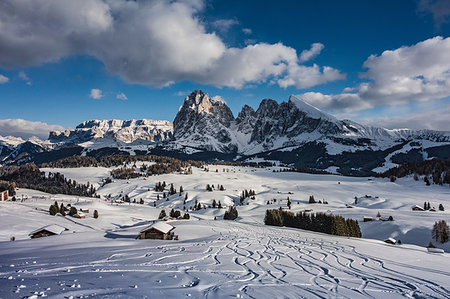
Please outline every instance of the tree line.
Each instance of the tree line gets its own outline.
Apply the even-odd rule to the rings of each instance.
[[[78,184],[75,180],[67,179],[61,173],[50,173],[46,177],[45,172],[41,172],[36,164],[27,164],[19,166],[5,166],[0,168],[0,180],[8,182],[11,186],[15,185],[20,188],[24,188],[33,189],[52,194],[63,194],[88,197],[92,197],[96,196],[96,189],[90,184]]]
[[[299,212],[295,214],[290,212],[279,209],[274,209],[272,210],[267,210],[264,221],[266,225],[291,227],[334,235],[353,237],[358,237],[359,239],[362,235],[358,222],[352,219],[345,219],[344,217],[336,215],[323,213],[313,213]]]
[[[388,170],[383,173],[376,175],[382,177],[386,177],[391,178],[391,181],[395,181],[395,178],[399,178],[414,174],[414,179],[418,181],[418,175],[424,175],[424,182],[428,185],[430,185],[430,179],[436,184],[442,185],[443,184],[450,184],[450,159],[434,159],[430,160],[426,160],[421,162],[413,162],[401,165],[397,167]]]
[[[139,161],[148,162],[152,162],[164,164],[179,164],[183,168],[190,166],[201,167],[206,164],[204,162],[191,160],[185,161],[169,157],[153,155],[109,155],[96,159],[95,157],[85,156],[74,156],[68,157],[47,163],[42,163],[40,167],[65,168],[88,167],[110,167],[125,166],[128,164],[134,164]]]

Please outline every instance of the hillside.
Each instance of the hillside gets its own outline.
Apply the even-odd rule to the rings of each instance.
[[[9,225],[0,230],[0,266],[5,281],[0,291],[0,297],[19,298],[42,292],[49,296],[104,296],[115,298],[162,294],[166,296],[218,297],[233,296],[245,298],[266,296],[315,297],[339,296],[350,297],[385,296],[387,291],[390,297],[416,296],[445,298],[448,294],[448,254],[428,254],[425,247],[431,239],[431,229],[435,221],[447,219],[449,212],[411,211],[413,205],[422,205],[426,199],[434,206],[441,203],[448,208],[448,186],[427,186],[408,177],[402,178],[393,183],[387,179],[377,178],[372,179],[273,171],[280,167],[258,168],[208,165],[205,169],[193,167],[193,174],[168,174],[124,180],[116,180],[102,187],[101,182],[109,175],[108,168],[44,168],[44,172],[59,172],[67,178],[96,185],[101,199],[49,194],[20,188],[15,196],[28,199],[22,202],[0,202],[0,215]],[[263,220],[266,209],[287,209],[288,196],[292,204],[291,212],[311,209],[315,212],[325,212],[359,220],[363,239],[332,236],[290,228],[264,226]],[[183,205],[189,210],[190,220],[170,221],[180,241],[135,240],[138,232],[153,222],[162,210],[183,209]],[[48,207],[55,201],[89,210],[86,219],[48,215]],[[30,240],[27,233],[52,222],[70,229],[59,236]],[[154,188],[157,182],[167,182],[166,193],[172,183],[178,192],[166,200]],[[229,205],[237,205],[239,216],[236,221],[220,220]],[[242,206],[238,205],[241,192],[246,189],[255,190],[255,199],[246,198]],[[390,245],[381,241],[390,237],[403,241],[401,245]],[[223,184],[225,190],[208,192],[207,185]],[[130,203],[110,204],[125,195],[130,198]],[[310,195],[329,204],[308,204]],[[213,199],[222,204],[223,209],[209,208]],[[196,211],[190,209],[196,201],[207,208]],[[394,221],[376,220],[378,211],[382,217],[393,216]],[[449,243],[439,244],[432,242],[450,252]],[[99,210],[99,219],[92,218],[93,209]],[[364,216],[373,217],[373,222],[362,222]],[[8,240],[13,234],[16,238],[15,243]],[[183,191],[181,197],[178,191],[182,185]],[[154,204],[159,194],[161,199]],[[273,284],[283,288],[272,288]]]

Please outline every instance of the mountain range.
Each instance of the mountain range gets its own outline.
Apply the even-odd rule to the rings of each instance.
[[[263,99],[256,111],[246,104],[236,117],[221,97],[211,97],[200,90],[196,90],[186,97],[173,122],[148,120],[88,120],[71,130],[50,132],[48,139],[44,141],[34,138],[27,140],[15,137],[0,137],[0,158],[3,164],[21,164],[29,162],[42,163],[73,155],[85,155],[97,157],[110,154],[159,154],[186,159],[250,161],[277,161],[297,167],[317,169],[348,175],[372,175],[406,162],[417,162],[433,158],[450,158],[450,132],[427,130],[396,129],[392,130],[376,127],[365,126],[349,120],[340,120],[312,106],[296,96],[291,96],[287,102],[279,103],[271,99]]]

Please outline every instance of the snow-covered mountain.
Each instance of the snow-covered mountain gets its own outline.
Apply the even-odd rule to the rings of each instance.
[[[296,96],[290,96],[289,101],[279,103],[271,99],[263,99],[256,111],[246,104],[235,118],[225,101],[220,96],[212,97],[200,90],[196,90],[186,97],[173,122],[148,120],[92,120],[84,122],[72,130],[51,132],[48,141],[28,140],[27,146],[25,141],[8,137],[0,140],[3,161],[11,163],[42,162],[70,155],[90,155],[98,157],[103,155],[119,153],[140,154],[159,154],[189,159],[211,160],[215,159],[236,160],[246,160],[256,158],[280,161],[294,166],[319,169],[351,175],[368,175],[388,169],[402,163],[434,158],[450,158],[450,132],[402,129],[392,130],[362,125],[350,120],[340,120],[314,107]]]
[[[173,132],[173,128],[172,123],[165,121],[159,121],[144,119],[140,120],[92,120],[86,121],[77,126],[74,130],[56,131],[50,131],[49,139],[52,143],[71,144],[79,144],[101,138],[109,138],[126,143],[130,143],[139,139],[153,142],[157,142],[172,138]]]
[[[406,140],[420,139],[438,143],[443,142],[450,142],[450,133],[427,130],[416,131],[406,129],[392,130],[376,127],[365,126],[349,120],[338,120],[333,116],[321,111],[295,96],[291,96],[287,102],[278,103],[270,99],[263,99],[257,110],[245,105],[235,119],[231,111],[223,100],[217,100],[198,90],[187,96],[174,121],[174,134],[177,144],[209,151],[230,152],[248,155],[289,147],[296,147],[304,145],[310,142],[319,142],[325,144],[329,152],[340,153],[345,151],[366,150],[384,150]]]

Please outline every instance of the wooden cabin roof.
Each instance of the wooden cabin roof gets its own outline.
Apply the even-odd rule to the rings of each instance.
[[[153,228],[154,229],[160,231],[160,232],[165,234],[169,232],[175,228],[171,225],[167,223],[162,221],[157,221],[159,222],[156,222],[142,230],[141,229],[141,233],[149,230]]]
[[[40,228],[29,233],[29,235],[34,235],[34,234],[39,232],[45,230],[58,235],[62,233],[62,232],[66,230],[67,229],[63,227],[56,224],[52,224]]]

